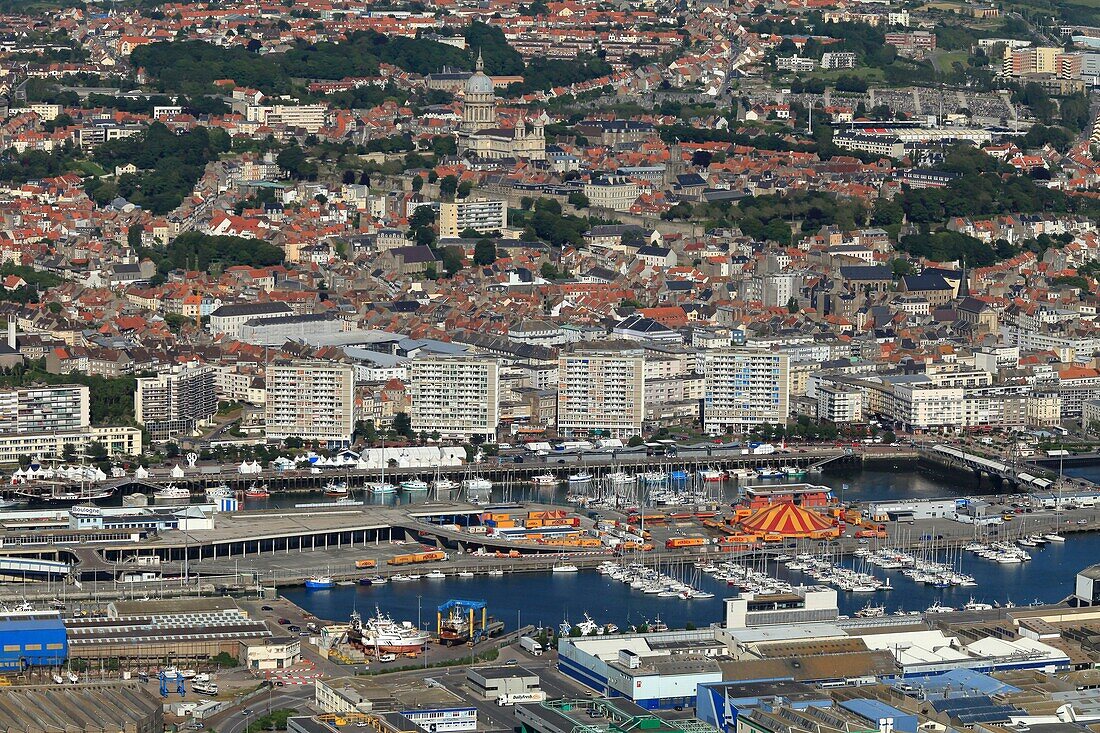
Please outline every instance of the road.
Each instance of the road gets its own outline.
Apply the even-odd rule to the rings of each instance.
[[[244,708],[252,711],[251,715],[243,715],[241,706],[235,706],[225,713],[221,713],[204,723],[207,729],[213,729],[220,733],[244,733],[249,723],[264,715],[269,711],[291,708],[304,711],[306,704],[313,700],[314,690],[312,685],[292,688],[284,688],[278,692],[273,691],[270,698],[266,695],[260,695],[250,700]]]

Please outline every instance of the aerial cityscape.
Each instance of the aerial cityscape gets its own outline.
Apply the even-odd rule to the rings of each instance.
[[[1099,0],[205,0],[0,0],[0,733],[351,733],[1009,733],[1100,732],[1100,24]]]

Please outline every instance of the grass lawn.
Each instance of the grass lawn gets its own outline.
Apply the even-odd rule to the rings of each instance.
[[[87,159],[78,161],[76,165],[79,171],[87,175],[99,176],[106,175],[108,172],[93,161]]]
[[[970,54],[964,50],[939,53],[933,57],[933,62],[940,71],[951,71],[953,63],[957,61],[965,66]]]

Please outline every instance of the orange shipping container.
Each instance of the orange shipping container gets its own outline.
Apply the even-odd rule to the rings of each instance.
[[[701,537],[685,537],[683,538],[671,538],[666,541],[666,549],[706,546],[707,542],[706,539]]]
[[[375,560],[371,559],[362,559],[355,562],[355,568],[362,569],[375,568],[377,564]]]

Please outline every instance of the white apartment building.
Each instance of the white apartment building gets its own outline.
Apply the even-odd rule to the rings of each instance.
[[[214,368],[196,363],[179,366],[153,377],[138,377],[134,397],[136,422],[145,427],[152,441],[166,441],[193,434],[198,427],[212,418],[217,410]]]
[[[355,424],[354,395],[355,383],[353,366],[344,364],[320,361],[303,362],[282,362],[268,366],[266,372],[266,394],[265,413],[267,438],[272,441],[280,441],[293,437],[309,441],[320,441],[331,446],[342,446],[350,444]]]
[[[583,185],[583,192],[592,207],[603,208],[619,211],[629,210],[640,194],[640,186],[624,176],[612,176],[606,178],[594,180]]]
[[[493,442],[500,419],[500,363],[498,359],[472,355],[419,357],[409,364],[412,430],[419,432],[438,432],[443,438],[468,440],[476,436]]]
[[[439,226],[441,239],[458,237],[465,230],[472,229],[481,234],[503,231],[507,225],[507,202],[503,200],[480,198],[470,198],[452,202],[441,202],[440,207]]]
[[[86,430],[90,425],[90,396],[89,387],[82,385],[43,385],[23,388],[0,390],[0,434],[21,434],[55,432],[72,432]]]
[[[310,133],[315,133],[325,126],[327,110],[324,105],[275,105],[270,107],[258,106],[248,108],[249,118],[267,125],[274,125],[281,124],[291,127],[303,128]]]
[[[857,55],[853,52],[825,52],[821,58],[821,67],[824,69],[836,69],[855,68],[857,61]]]
[[[90,391],[86,385],[52,385],[0,390],[0,464],[13,464],[28,456],[48,458],[60,457],[68,446],[79,452],[86,450],[92,442],[100,443],[105,447],[109,456],[140,455],[142,448],[141,430],[133,427],[90,427]]]
[[[790,383],[788,355],[761,350],[741,349],[729,349],[706,353],[703,360],[705,387],[703,410],[703,424],[707,433],[715,435],[728,432],[745,433],[764,423],[784,424],[788,418]]]
[[[855,388],[829,385],[821,385],[816,388],[817,398],[817,416],[819,420],[826,420],[836,424],[858,423],[863,421],[863,396],[861,391]]]
[[[594,346],[587,348],[578,347],[559,356],[558,409],[557,425],[560,433],[567,436],[596,436],[616,438],[627,438],[641,433],[645,412],[645,359],[641,349],[601,349]]]

